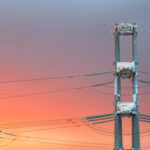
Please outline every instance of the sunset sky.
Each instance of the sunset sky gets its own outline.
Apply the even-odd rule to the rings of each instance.
[[[112,113],[114,110],[114,95],[113,84],[95,88],[89,88],[58,92],[49,92],[41,94],[25,96],[26,94],[33,93],[68,89],[73,88],[87,87],[91,85],[115,80],[113,74],[89,77],[82,77],[48,80],[34,81],[28,82],[2,83],[6,81],[31,79],[47,77],[54,77],[76,75],[80,75],[90,73],[103,72],[113,70],[114,52],[113,26],[115,23],[128,22],[132,23],[135,22],[138,26],[138,43],[139,69],[150,71],[150,41],[150,1],[146,0],[1,0],[0,3],[0,126],[2,131],[0,135],[0,149],[9,150],[81,150],[112,150],[114,146],[113,122],[100,125],[95,125],[95,129],[89,127],[78,119],[88,116],[106,113]],[[150,114],[150,104],[149,100],[150,92],[150,85],[139,89],[139,93],[147,92],[147,94],[139,96],[140,106],[140,112]],[[131,45],[130,37],[121,37],[121,61],[130,61],[130,56]],[[150,150],[150,145],[149,141],[150,135],[141,134],[141,147],[145,150]],[[131,124],[130,119],[124,119],[123,131],[131,131]],[[129,136],[124,136],[124,148],[131,148],[131,138],[129,133]],[[140,125],[141,131],[150,131],[150,124],[142,123]],[[146,75],[140,74],[138,78],[150,81],[150,75]],[[40,126],[38,121],[45,121],[48,120],[55,120],[52,126],[48,121]],[[122,92],[127,94],[131,94],[131,90],[125,88]],[[123,96],[122,99],[126,101],[131,101],[131,97]],[[122,86],[128,86],[131,82],[125,81]],[[77,125],[73,123],[72,118],[77,118]],[[100,132],[104,127],[107,134]],[[66,121],[60,124],[62,118]],[[141,88],[144,85],[140,83]],[[18,126],[22,123],[21,127]]]

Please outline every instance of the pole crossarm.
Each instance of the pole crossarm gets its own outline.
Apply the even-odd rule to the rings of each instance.
[[[102,118],[104,117],[96,119],[90,119],[86,121],[90,122],[94,122],[97,121],[110,119],[114,118],[114,116],[109,117],[109,116],[106,117]]]
[[[92,85],[91,87],[96,87],[105,85],[109,84],[114,83],[114,81],[111,81],[107,82],[99,84]]]
[[[145,117],[149,117],[150,119],[150,115],[146,114],[139,114],[140,118],[141,116]]]
[[[150,115],[146,114],[139,114],[139,117],[140,121],[150,123]]]
[[[97,119],[110,116],[114,116],[116,114],[114,113],[108,113],[110,114],[105,114],[92,116],[87,116],[85,119],[89,121],[90,120]]]
[[[138,72],[146,74],[150,74],[150,72],[149,71],[139,70],[138,71]]]
[[[150,123],[150,121],[148,120],[139,119],[141,120],[139,121]]]
[[[105,123],[109,122],[114,121],[115,117],[115,113],[111,113],[109,114],[105,114],[93,116],[89,116],[85,118],[86,120],[87,121],[89,122],[87,123],[94,124],[98,124]]]
[[[115,71],[107,71],[105,72],[93,73],[85,74],[82,76],[93,76],[102,75],[112,73]]]
[[[110,122],[115,120],[113,119],[111,119],[109,120],[99,122],[95,122],[91,124],[98,124]]]
[[[139,82],[147,84],[150,84],[150,81],[140,80],[139,81]]]
[[[150,120],[150,118],[142,117],[138,117],[141,119]]]

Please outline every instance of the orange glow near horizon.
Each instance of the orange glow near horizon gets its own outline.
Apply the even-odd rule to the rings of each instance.
[[[81,118],[89,116],[110,113],[114,112],[114,83],[104,86],[81,89],[79,88],[115,80],[113,74],[89,77],[81,77],[62,79],[46,80],[26,82],[10,83],[1,83],[5,81],[32,79],[46,77],[52,77],[78,75],[89,73],[103,72],[113,70],[114,52],[113,25],[118,22],[122,22],[127,21],[132,22],[136,22],[138,26],[139,64],[139,68],[150,71],[149,66],[150,61],[149,56],[149,36],[148,31],[150,22],[148,20],[150,12],[149,6],[150,2],[146,1],[126,0],[127,1],[110,0],[106,1],[102,0],[76,0],[72,1],[68,0],[21,0],[16,0],[10,1],[6,0],[1,2],[0,7],[1,12],[0,15],[0,86],[0,128],[2,131],[0,137],[0,149],[9,150],[30,150],[34,149],[39,150],[112,150],[114,147],[114,122],[97,125],[88,126]],[[140,112],[150,114],[149,104],[150,105],[148,93],[149,87],[138,88],[140,92],[148,92],[139,96],[140,104]],[[141,144],[142,150],[150,150],[149,139],[149,124],[141,123]],[[123,38],[121,44],[123,60],[130,57],[129,50],[129,43],[127,38]],[[130,134],[123,136],[125,148],[130,148],[131,142]],[[124,119],[123,130],[131,132],[131,121]],[[150,81],[150,77],[140,74],[140,78]],[[125,101],[131,100],[131,97],[125,95],[121,98]],[[121,92],[131,94],[127,88]],[[73,88],[77,88],[73,90],[63,91],[58,91]],[[129,86],[129,82],[126,82],[123,86]],[[78,117],[77,122],[73,119]],[[60,92],[50,92],[55,90]]]

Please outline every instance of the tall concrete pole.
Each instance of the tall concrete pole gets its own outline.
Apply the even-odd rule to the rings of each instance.
[[[139,126],[139,108],[138,93],[138,70],[137,72],[138,68],[138,62],[137,47],[137,32],[135,27],[134,30],[134,31],[132,35],[131,34],[132,38],[132,61],[136,62],[135,63],[135,70],[136,70],[134,74],[133,75],[132,80],[132,84],[133,98],[133,102],[137,103],[136,104],[136,114],[133,114],[132,119],[132,150],[140,150],[140,141]]]
[[[114,150],[123,150],[122,145],[122,119],[120,114],[116,114],[115,117],[115,146]],[[121,61],[120,60],[120,48],[119,37],[119,33],[117,27],[117,25],[115,25],[114,28],[114,32],[115,48],[115,70],[117,66],[116,67],[117,62]],[[117,102],[121,101],[121,81],[120,76],[119,74],[115,74],[115,112],[117,112]]]

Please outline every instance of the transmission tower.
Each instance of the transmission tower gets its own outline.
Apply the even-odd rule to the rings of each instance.
[[[135,23],[131,24],[127,23],[122,23],[120,24],[115,24],[114,26],[114,30],[115,52],[115,61],[114,63],[115,67],[115,71],[108,71],[102,74],[104,74],[114,72],[115,78],[115,86],[114,90],[115,94],[115,101],[114,106],[115,108],[113,113],[97,115],[95,116],[90,116],[86,117],[86,119],[89,123],[94,125],[97,124],[105,123],[113,121],[115,121],[115,143],[114,150],[126,150],[123,148],[122,127],[122,119],[126,117],[131,118],[132,120],[132,148],[127,150],[141,150],[140,143],[139,121],[146,123],[150,123],[150,115],[146,114],[143,114],[139,113],[138,86],[138,82],[140,82],[144,84],[149,84],[150,86],[150,81],[140,80],[138,80],[138,73],[142,73],[145,74],[150,75],[150,71],[138,70],[138,66],[137,45],[137,26]],[[120,59],[120,42],[119,40],[120,36],[131,36],[131,55],[132,53],[131,61],[127,62],[122,62]],[[124,80],[122,79],[127,79],[131,80],[132,84],[132,99],[128,101],[127,102],[122,100],[121,93],[121,80]],[[112,83],[113,82],[108,82],[99,85],[104,85]]]
[[[132,120],[132,146],[131,150],[141,150],[140,145],[139,125],[139,110],[138,91],[138,66],[137,47],[137,30],[136,32],[137,27],[136,24],[123,23],[121,24],[115,24],[114,26],[114,30],[115,50],[115,64],[114,62],[115,68],[115,146],[114,150],[124,150],[123,146],[122,135],[122,119],[125,117],[130,117]],[[131,49],[132,57],[130,62],[121,62],[120,59],[120,46],[119,37],[121,36],[131,36],[132,42],[131,41],[132,44]],[[131,77],[132,85],[132,101],[127,102],[123,102],[121,96],[121,79],[130,79]]]

